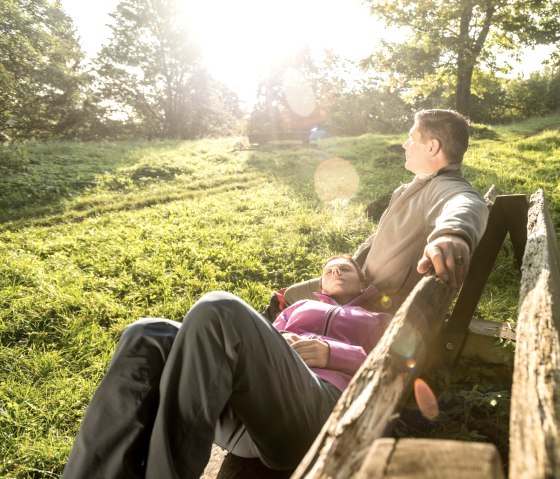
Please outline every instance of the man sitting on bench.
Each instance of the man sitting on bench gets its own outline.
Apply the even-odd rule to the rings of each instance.
[[[461,173],[461,167],[464,154],[468,148],[469,132],[468,119],[453,111],[435,109],[419,111],[415,116],[415,121],[403,146],[406,157],[405,168],[416,175],[412,182],[401,186],[394,191],[388,207],[379,221],[376,233],[360,246],[354,257],[361,266],[368,280],[384,293],[380,306],[389,312],[395,312],[424,274],[430,271],[454,288],[459,287],[465,279],[471,255],[485,231],[488,215],[488,209],[482,196],[475,191]],[[285,291],[285,302],[289,305],[300,299],[309,298],[318,290],[319,279],[312,279],[292,286]]]

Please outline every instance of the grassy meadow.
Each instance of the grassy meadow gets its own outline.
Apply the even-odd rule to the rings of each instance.
[[[323,258],[335,252],[351,252],[375,230],[375,219],[365,217],[365,206],[412,177],[403,168],[404,156],[398,147],[407,134],[324,139],[316,148],[284,147],[242,148],[243,137],[193,141],[93,143],[47,143],[0,149],[0,478],[59,478],[85,408],[106,368],[122,328],[139,317],[154,316],[180,320],[199,295],[219,289],[235,293],[261,310],[274,290],[317,275]],[[532,193],[539,188],[544,189],[556,228],[560,232],[560,115],[501,127],[477,125],[465,163],[465,175],[482,194],[493,184],[506,193]],[[504,247],[476,314],[481,318],[515,322],[519,276],[510,249]],[[347,200],[331,201],[331,192],[349,188]]]

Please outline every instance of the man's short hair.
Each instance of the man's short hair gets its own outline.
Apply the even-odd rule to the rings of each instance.
[[[424,139],[437,139],[448,162],[451,163],[461,163],[464,155],[468,147],[469,139],[469,120],[464,116],[452,110],[436,109],[422,110],[415,114],[415,121],[417,122],[419,131]]]

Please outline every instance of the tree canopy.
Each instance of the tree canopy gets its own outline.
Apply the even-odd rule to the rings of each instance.
[[[393,84],[407,87],[413,96],[427,98],[433,95],[452,99],[455,109],[464,114],[470,114],[471,91],[475,70],[483,67],[493,72],[499,68],[496,55],[503,51],[515,52],[520,46],[554,42],[560,38],[560,3],[555,0],[368,0],[372,14],[380,18],[388,25],[401,28],[406,39],[401,42],[384,41],[381,50],[367,60],[376,70],[390,73],[390,80]]]
[[[535,76],[506,80],[495,73],[507,69],[500,52],[514,56],[521,46],[557,42],[560,37],[560,1],[547,0],[369,0],[372,13],[389,25],[399,27],[403,41],[382,43],[382,47],[363,64],[371,67],[359,82],[349,68],[350,62],[330,52],[319,53],[306,48],[278,60],[262,77],[248,130],[309,129],[317,126],[333,135],[357,135],[371,131],[382,132],[399,131],[415,109],[426,107],[454,107],[477,121],[494,122],[546,114],[560,107],[558,58],[552,58],[548,69]],[[93,62],[84,57],[71,18],[63,11],[60,0],[0,0],[0,143],[14,140],[61,138],[191,138],[241,133],[243,113],[236,94],[205,69],[200,49],[189,30],[188,2],[177,0],[120,0],[112,16],[111,34]]]
[[[47,0],[0,0],[0,88],[0,135],[4,141],[8,139],[36,137],[41,138],[70,131],[77,115],[81,114],[84,101],[84,89],[88,82],[88,78],[82,67],[83,54],[76,38],[72,21],[62,9],[59,1],[52,2]]]
[[[304,47],[278,62],[262,76],[258,89],[257,102],[251,114],[248,127],[250,133],[266,132],[270,133],[287,130],[309,130],[316,128],[331,135],[358,135],[373,131],[390,132],[398,130],[410,120],[410,106],[404,103],[397,92],[391,92],[366,80],[352,81],[351,63],[330,51],[312,52],[308,47]]]
[[[235,94],[224,85],[213,79],[203,67],[198,46],[191,38],[180,3],[176,0],[121,0],[113,14],[112,35],[96,60],[101,95],[117,117],[136,130],[153,137],[194,138],[219,126],[223,130],[228,124],[233,125],[240,114]]]

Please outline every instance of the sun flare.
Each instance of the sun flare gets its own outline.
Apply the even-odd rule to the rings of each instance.
[[[353,56],[357,58],[371,53],[376,36],[373,32],[374,21],[363,4],[350,0],[331,0],[326,3],[320,0],[286,0],[274,2],[264,2],[260,0],[207,0],[203,1],[185,0],[184,4],[192,34],[201,46],[205,63],[211,72],[222,81],[227,81],[236,91],[254,94],[260,74],[281,59],[305,46],[318,52],[328,49],[339,52],[347,57]],[[367,29],[364,24],[370,24],[373,28]]]
[[[333,51],[345,59],[358,60],[368,56],[375,48],[380,38],[389,32],[379,24],[360,0],[278,0],[274,1],[250,0],[177,0],[184,14],[184,23],[188,27],[193,38],[200,45],[205,66],[214,77],[228,85],[244,100],[251,102],[254,98],[260,74],[283,58],[305,46],[320,54],[326,49]],[[88,55],[93,58],[111,33],[109,14],[115,10],[120,0],[98,0],[94,3],[81,0],[61,0],[65,10],[69,12],[76,23],[82,43]]]

